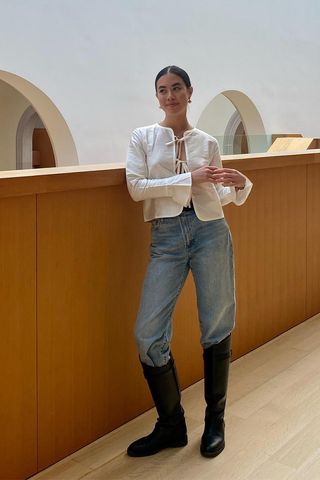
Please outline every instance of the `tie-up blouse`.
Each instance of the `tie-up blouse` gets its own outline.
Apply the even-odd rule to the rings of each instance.
[[[220,184],[205,183],[192,185],[191,171],[206,165],[214,165],[218,167],[222,167],[218,144],[215,138],[196,128],[186,131],[182,138],[176,138],[172,129],[155,124],[150,126],[134,129],[129,145],[126,168],[126,176],[129,193],[135,201],[144,201],[144,218],[146,222],[156,218],[178,216],[182,211],[183,207],[188,205],[192,199],[195,212],[200,220],[212,220],[224,217],[222,206],[231,202],[240,205],[244,203],[252,189],[252,184],[247,177],[244,189],[236,191],[234,187],[225,187]],[[185,158],[182,158],[182,150],[184,144]]]

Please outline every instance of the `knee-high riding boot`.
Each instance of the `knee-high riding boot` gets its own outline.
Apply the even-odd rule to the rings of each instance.
[[[179,385],[175,368],[174,361],[171,357],[169,361],[164,367],[151,367],[143,363],[142,364],[144,375],[147,381],[159,416],[154,429],[148,436],[138,439],[129,446],[127,450],[128,455],[134,457],[139,457],[152,455],[163,449],[173,447],[181,447],[187,445],[187,434],[183,408],[180,403],[181,398]]]
[[[204,350],[203,354],[204,362],[204,382],[205,398],[207,405],[205,415],[205,428],[201,440],[200,450],[202,455],[206,457],[214,457],[220,454],[225,447],[224,430],[224,414],[226,401],[229,367],[231,352],[230,348],[231,342],[231,334],[223,341]]]

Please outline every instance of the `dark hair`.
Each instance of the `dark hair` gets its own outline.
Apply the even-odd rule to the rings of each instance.
[[[182,79],[185,84],[187,88],[191,87],[191,82],[189,76],[186,71],[177,66],[173,65],[163,68],[157,75],[155,81],[155,88],[157,91],[157,83],[160,78],[164,75],[169,74],[167,73],[172,73],[178,76]]]

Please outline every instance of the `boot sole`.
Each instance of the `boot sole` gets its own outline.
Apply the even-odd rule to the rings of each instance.
[[[142,457],[151,456],[158,453],[163,450],[169,448],[180,448],[185,446],[189,443],[187,439],[176,442],[172,443],[156,450],[151,451],[147,453],[141,452],[135,452],[128,450],[127,451],[127,455],[131,457]]]
[[[223,444],[219,449],[212,452],[208,452],[204,451],[200,448],[200,452],[203,457],[208,458],[213,458],[217,456],[224,450],[225,446],[225,444]]]

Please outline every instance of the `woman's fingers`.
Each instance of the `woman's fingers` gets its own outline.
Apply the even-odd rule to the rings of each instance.
[[[220,169],[227,173],[233,173],[235,172],[239,173],[237,170],[228,168],[224,168]]]
[[[216,183],[220,183],[224,186],[228,186],[243,187],[245,182],[245,177],[241,173],[234,169],[220,168],[216,166],[210,165],[208,166],[200,167],[200,168],[192,172],[192,178],[193,183],[200,183],[207,182]]]
[[[222,176],[217,175],[213,175],[212,178],[214,183],[220,183],[224,186],[232,186],[243,187],[245,182],[244,181],[242,177],[230,177],[226,178],[225,176],[221,175]]]
[[[212,177],[218,180],[222,180],[231,181],[238,180],[236,179],[240,178],[240,177],[233,175],[217,174],[213,174]]]
[[[218,168],[213,171],[212,180],[216,183],[222,183],[224,187],[225,186],[234,186],[243,187],[245,180],[244,176],[241,173],[234,169],[224,168]]]

